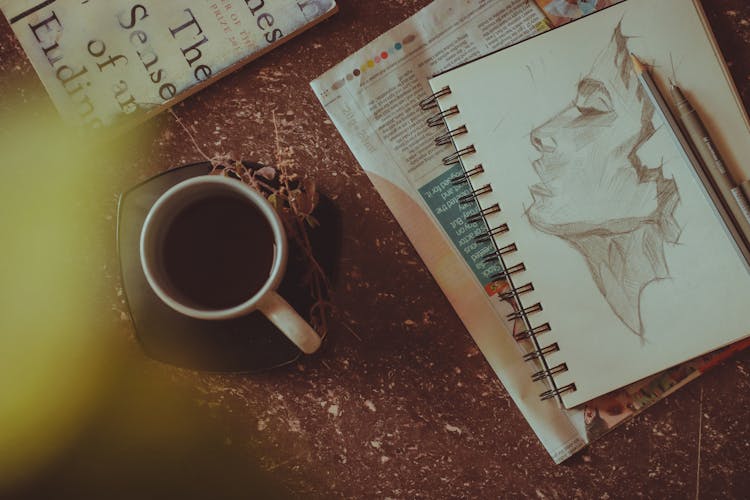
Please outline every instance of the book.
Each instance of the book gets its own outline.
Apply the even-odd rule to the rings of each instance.
[[[746,179],[738,160],[750,156],[750,123],[697,0],[628,0],[585,18],[438,75],[429,81],[435,95],[424,106],[436,104],[441,111],[431,121],[447,127],[437,144],[452,143],[455,150],[444,158],[445,165],[460,163],[472,191],[464,200],[478,202],[479,212],[469,220],[484,229],[478,240],[493,244],[487,257],[500,265],[496,277],[504,286],[503,296],[511,308],[507,315],[525,360],[537,364],[533,379],[546,386],[539,397],[558,399],[569,409],[687,360],[738,341],[748,336],[746,305],[750,296],[750,270],[695,172],[687,162],[637,80],[630,58],[631,51],[688,90],[710,115],[711,132],[722,148],[728,168]]]
[[[55,105],[66,122],[91,129],[107,128],[114,130],[130,127],[175,104],[337,12],[336,0],[170,0],[109,1],[67,0],[0,0],[0,7]]]
[[[431,92],[427,79],[436,73],[549,30],[549,24],[535,3],[524,0],[468,0],[457,10],[453,0],[437,0],[350,55],[311,83],[312,88],[340,134],[409,239],[520,413],[508,408],[506,419],[524,418],[554,462],[559,463],[625,423],[750,344],[748,340],[667,370],[568,410],[553,400],[540,401],[535,395],[539,385],[531,379],[538,368],[522,360],[505,317],[510,306],[499,297],[502,284],[490,279],[498,267],[481,259],[491,247],[473,242],[481,228],[461,223],[478,210],[474,204],[457,204],[458,199],[470,193],[468,184],[450,182],[463,171],[460,165],[445,167],[440,161],[445,152],[433,144],[434,131],[425,124],[424,113],[414,102]]]

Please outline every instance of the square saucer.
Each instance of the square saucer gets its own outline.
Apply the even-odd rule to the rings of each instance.
[[[157,175],[121,194],[118,205],[117,228],[117,244],[124,292],[137,339],[147,355],[157,360],[185,368],[214,371],[257,372],[292,363],[302,355],[301,351],[260,312],[253,312],[243,317],[227,320],[209,321],[192,318],[176,312],[161,301],[148,285],[141,266],[139,248],[141,228],[148,212],[155,201],[171,187],[189,178],[209,174],[213,168],[208,161],[175,168]],[[313,253],[331,280],[340,247],[341,235],[340,215],[327,198],[322,196],[314,214],[322,225],[308,231]],[[314,302],[308,285],[302,281],[306,266],[301,249],[290,238],[287,271],[278,291],[303,317],[309,320],[309,311]],[[246,168],[261,169],[261,164],[245,163]]]

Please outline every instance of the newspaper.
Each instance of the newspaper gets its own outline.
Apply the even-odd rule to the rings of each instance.
[[[174,104],[233,70],[279,45],[300,31],[326,18],[338,10],[334,0],[276,0],[270,3],[259,0],[142,0],[138,3],[119,0],[98,1],[66,0],[0,0],[0,7],[60,113],[67,122],[92,129],[131,126]]]
[[[477,224],[464,223],[477,207],[457,202],[468,193],[468,185],[450,182],[462,173],[461,166],[446,167],[441,159],[450,151],[435,145],[435,137],[445,129],[427,127],[425,112],[419,108],[419,101],[431,93],[428,80],[432,75],[550,29],[550,24],[535,3],[524,0],[465,0],[459,8],[454,0],[437,0],[415,15],[382,35],[310,84],[340,133],[424,261],[491,366],[555,462],[559,464],[592,441],[700,375],[705,370],[744,345],[737,345],[719,354],[698,359],[596,399],[579,408],[566,410],[555,400],[540,401],[539,394],[547,388],[531,378],[541,367],[523,360],[524,347],[514,340],[506,319],[508,304],[499,298],[503,285],[492,278],[500,269],[483,259],[491,247],[475,242]]]

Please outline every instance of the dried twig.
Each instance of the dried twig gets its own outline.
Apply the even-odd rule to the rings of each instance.
[[[189,137],[197,152],[213,165],[212,174],[234,176],[266,197],[279,214],[289,237],[297,243],[307,264],[307,271],[303,278],[310,288],[311,295],[315,300],[309,312],[311,324],[323,338],[328,333],[328,317],[332,314],[333,306],[328,300],[330,284],[323,269],[314,257],[308,233],[308,228],[315,228],[319,223],[312,214],[317,206],[319,199],[316,185],[313,180],[290,171],[295,167],[292,147],[282,145],[275,112],[271,112],[275,135],[276,163],[274,167],[266,166],[256,170],[249,168],[230,154],[223,154],[210,157],[204,153],[191,132],[171,108],[170,113]],[[274,184],[274,180],[278,181],[278,187]]]
[[[193,144],[193,145],[197,151],[205,160],[210,161],[210,158],[206,155],[202,149],[198,144],[194,136],[189,129],[182,121],[172,108],[169,108],[168,111],[173,117],[181,128],[185,131],[188,136]]]
[[[280,167],[266,167],[256,170],[247,167],[240,161],[224,155],[211,160],[213,167],[212,174],[234,176],[262,194],[269,200],[279,214],[290,239],[294,240],[302,251],[307,267],[303,280],[309,285],[311,296],[316,300],[309,312],[311,324],[323,338],[328,332],[328,318],[332,311],[332,304],[328,301],[329,291],[329,283],[324,271],[314,256],[307,229],[318,225],[312,214],[318,204],[318,198],[314,183],[296,174],[290,174],[284,162],[280,162]],[[274,178],[278,179],[278,187],[274,187],[269,181]]]

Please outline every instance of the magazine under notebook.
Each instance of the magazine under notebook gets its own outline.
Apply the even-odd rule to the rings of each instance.
[[[736,169],[737,159],[750,157],[750,126],[697,3],[687,0],[629,0],[588,17],[439,75],[429,82],[434,91],[451,88],[438,102],[448,130],[461,131],[452,139],[466,171],[482,164],[483,172],[470,177],[475,190],[491,185],[492,191],[478,196],[489,229],[502,228],[494,239],[500,249],[516,244],[502,259],[514,287],[523,291],[518,297],[516,333],[537,328],[531,347],[550,376],[540,383],[540,393],[559,394],[568,408],[740,339],[750,334],[747,306],[750,295],[750,272],[691,166],[683,161],[680,151],[640,86],[629,59],[631,51],[689,91],[700,105],[730,169]]]

